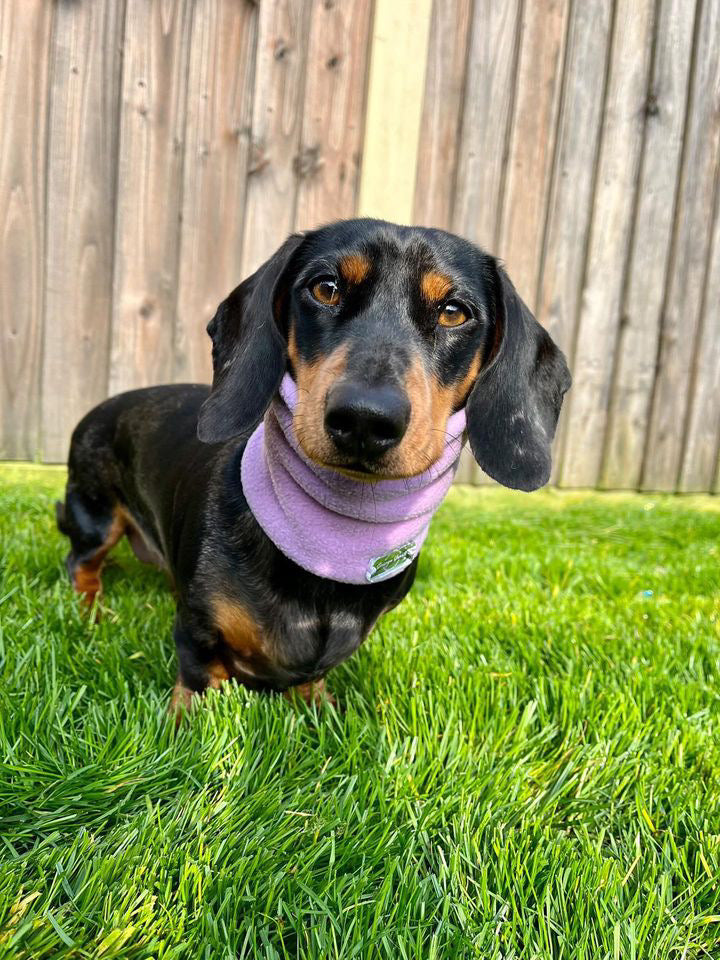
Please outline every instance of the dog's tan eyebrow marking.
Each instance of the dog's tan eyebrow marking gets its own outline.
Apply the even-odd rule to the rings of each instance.
[[[343,278],[347,283],[354,284],[358,284],[365,280],[370,273],[371,263],[368,257],[363,254],[356,253],[345,256],[338,262],[339,270]]]
[[[452,278],[447,275],[434,271],[429,271],[424,273],[421,279],[421,290],[426,300],[434,303],[442,301],[451,291],[453,287],[453,283]]]

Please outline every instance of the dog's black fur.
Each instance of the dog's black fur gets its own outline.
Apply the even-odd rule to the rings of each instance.
[[[240,481],[240,462],[246,440],[263,417],[286,369],[297,379],[305,410],[297,431],[308,456],[367,480],[422,472],[438,450],[431,433],[442,433],[448,413],[466,404],[468,441],[479,465],[502,484],[525,490],[537,488],[550,478],[550,444],[570,377],[562,354],[526,308],[498,262],[466,241],[440,230],[402,227],[379,221],[355,219],[289,238],[272,258],[228,296],[207,328],[213,343],[214,385],[171,385],[131,391],[101,403],[79,423],[72,437],[65,503],[58,504],[58,526],[72,541],[67,566],[76,588],[92,601],[99,589],[103,557],[124,533],[142,559],[162,562],[170,572],[178,597],[174,630],[179,662],[179,691],[183,699],[233,676],[254,689],[285,690],[296,686],[305,697],[316,694],[311,685],[360,646],[378,617],[405,597],[414,580],[417,560],[405,571],[381,584],[351,585],[322,579],[298,567],[274,546],[249,512]],[[390,387],[408,398],[412,410],[407,442],[376,458],[351,457],[333,445],[323,420],[331,389],[349,380],[369,392]]]

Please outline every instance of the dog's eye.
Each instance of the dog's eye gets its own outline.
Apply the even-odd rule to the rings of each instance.
[[[442,325],[448,327],[455,327],[464,323],[468,318],[468,313],[466,308],[460,303],[456,301],[448,301],[442,307],[439,313],[438,322]]]
[[[314,281],[310,287],[311,293],[315,300],[324,305],[333,306],[337,305],[340,299],[340,296],[338,284],[331,278],[326,277]]]

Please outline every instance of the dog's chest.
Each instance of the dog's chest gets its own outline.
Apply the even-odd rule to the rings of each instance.
[[[366,638],[379,617],[398,603],[410,589],[415,575],[416,561],[400,575],[376,584],[352,585],[321,578],[304,570],[286,558],[264,534],[248,510],[236,523],[231,537],[219,537],[217,533],[206,542],[197,572],[197,596],[210,596],[210,618],[229,674],[250,686],[280,690],[319,678],[352,655]],[[219,516],[213,530],[228,529]]]
[[[279,689],[322,676],[330,669],[349,657],[360,646],[377,616],[370,618],[362,611],[338,604],[301,602],[296,599],[277,599],[272,603],[265,603],[261,609],[239,599],[215,598],[212,606],[213,624],[223,645],[223,658],[231,674],[250,685],[269,685]]]

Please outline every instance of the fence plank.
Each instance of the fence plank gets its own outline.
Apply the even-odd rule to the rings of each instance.
[[[224,293],[280,244],[289,231],[361,211],[453,228],[506,258],[510,274],[542,322],[570,356],[575,382],[559,424],[555,477],[561,484],[720,491],[720,60],[720,0],[614,0],[608,3],[453,0],[133,0],[68,3],[25,0],[0,5],[0,115],[8,128],[0,146],[0,456],[62,459],[72,424],[107,391],[171,379],[207,379],[210,369],[205,325]],[[457,479],[480,483],[487,480],[466,452]]]
[[[595,167],[601,130],[606,68],[609,53],[612,4],[576,4],[571,8],[555,159],[549,198],[542,270],[537,301],[537,317],[561,348],[570,356],[576,327],[591,214]],[[554,446],[552,483],[561,472],[560,454],[566,427],[567,402],[561,413]]]
[[[569,405],[560,480],[565,486],[595,486],[599,474],[615,343],[619,320],[643,133],[646,95],[653,23],[653,3],[649,0],[618,0],[615,13],[610,66],[586,271],[573,366],[574,386],[568,397]]]
[[[422,108],[422,92],[426,68],[431,7],[431,0],[376,0],[372,36],[372,48],[369,72],[365,138],[358,209],[361,216],[373,216],[408,224],[411,220]]]
[[[549,199],[544,259],[537,313],[538,318],[565,352],[571,350],[579,304],[585,251],[591,216],[594,170],[602,122],[604,80],[609,50],[611,19],[611,4],[579,4],[573,6],[569,27],[564,90],[559,123],[555,165]]]
[[[682,492],[698,492],[712,489],[720,447],[720,167],[716,173],[714,230],[710,247],[708,272],[695,354],[691,397],[685,432],[685,443],[679,487]]]
[[[644,146],[627,287],[619,330],[601,483],[604,487],[638,486],[655,368],[665,279],[671,242],[674,205],[681,158],[694,21],[688,0],[666,0],[661,4],[648,102]]]
[[[179,242],[179,225],[190,17],[192,1],[169,3],[127,0],[123,63],[114,277],[110,393],[172,379],[172,352]]]
[[[20,3],[0,3],[0,116],[5,130],[0,145],[0,233],[2,237],[0,262],[0,456],[16,459],[33,459],[38,454],[44,270],[44,231],[47,89],[52,8],[45,0],[24,0]]]
[[[413,220],[419,224],[451,229],[453,204],[469,40],[471,0],[434,0],[431,17],[428,58],[425,82],[416,175]]]
[[[183,172],[182,215],[178,277],[177,317],[175,327],[173,379],[177,380],[206,381],[211,378],[210,342],[205,330],[219,303],[240,280],[244,204],[250,144],[250,132],[257,21],[257,6],[245,0],[194,0],[189,59],[187,111]]]
[[[359,168],[363,131],[367,66],[372,7],[372,0],[336,0],[315,4],[312,15],[307,62],[307,76],[302,117],[301,143],[297,167],[299,179],[295,219],[295,229],[308,229],[333,220],[354,216],[359,185]]]
[[[472,13],[458,152],[456,184],[452,211],[452,229],[493,253],[497,253],[508,143],[512,115],[520,29],[521,1],[512,0],[499,4],[489,0],[475,0]],[[492,481],[474,461],[467,448],[463,453],[457,475],[458,481],[483,485]]]
[[[569,0],[547,0],[547,2],[526,4],[524,9],[513,122],[510,141],[501,229],[498,251],[506,262],[509,273],[518,291],[531,309],[535,309],[549,186],[560,96]]]
[[[296,164],[298,155],[311,4],[310,0],[281,0],[281,2],[260,4],[252,124],[252,145],[246,201],[241,275],[247,276],[272,254],[292,230],[297,190]]]
[[[472,21],[453,219],[453,229],[496,254],[503,187],[507,143],[513,103],[520,17],[520,1],[516,0],[498,3],[493,0],[475,0]]]
[[[121,42],[124,4],[109,0],[87,4],[59,4],[56,9],[50,91],[49,150],[47,216],[47,271],[42,382],[42,435],[43,459],[53,461],[65,460],[71,430],[88,409],[106,396],[111,313],[113,241]]]
[[[670,265],[658,358],[658,365],[645,453],[642,481],[642,488],[652,490],[675,490],[680,471],[688,403],[688,384],[701,310],[710,239],[714,189],[720,146],[720,61],[716,41],[720,33],[720,0],[704,0],[699,24],[690,109],[686,133],[681,181],[677,207],[673,253]]]

